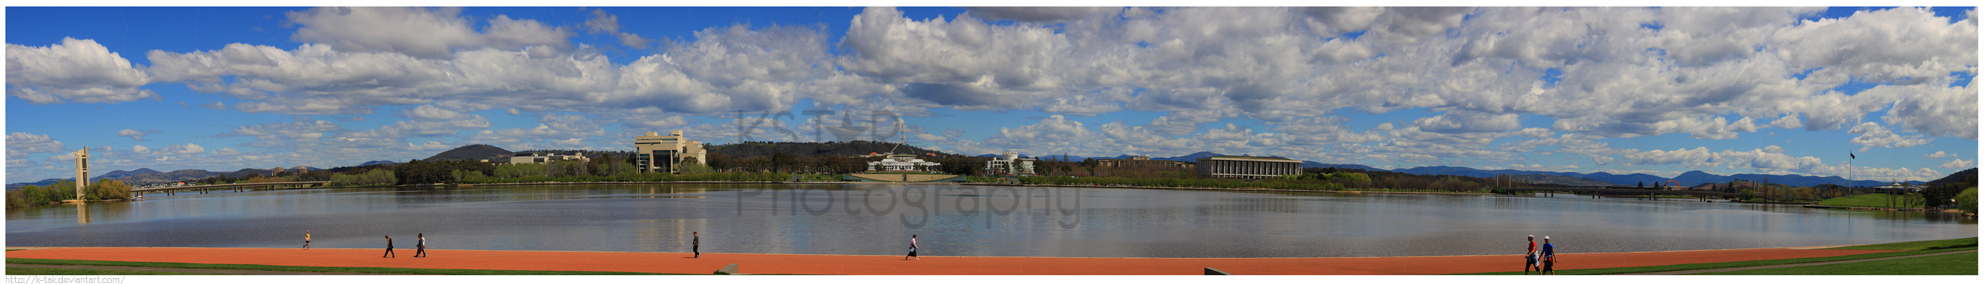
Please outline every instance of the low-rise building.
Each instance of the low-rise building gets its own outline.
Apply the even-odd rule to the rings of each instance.
[[[990,176],[1029,176],[1034,175],[1034,167],[1033,163],[1035,159],[1019,157],[1017,152],[1006,152],[1001,155],[996,157],[992,160],[988,161],[984,172]]]
[[[1227,156],[1217,156],[1197,159],[1197,171],[1203,176],[1217,178],[1257,179],[1301,174],[1300,161],[1283,158],[1269,157]]]
[[[1921,184],[1914,185],[1898,182],[1893,182],[1892,184],[1878,187],[1876,188],[1894,192],[1920,192],[1926,187]]]
[[[659,172],[680,173],[679,164],[686,160],[693,160],[698,163],[708,163],[706,157],[707,153],[701,142],[686,139],[682,130],[671,130],[671,136],[660,136],[655,132],[647,132],[647,135],[636,137],[635,166],[639,172]]]
[[[585,162],[590,161],[590,158],[577,154],[565,155],[554,153],[539,152],[535,153],[523,152],[514,154],[510,159],[510,164],[543,164],[551,162],[570,160]]]

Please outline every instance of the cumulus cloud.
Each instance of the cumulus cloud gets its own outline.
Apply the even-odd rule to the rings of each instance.
[[[82,103],[110,103],[134,101],[147,98],[158,99],[158,95],[152,91],[138,88],[151,82],[148,74],[132,65],[129,60],[90,39],[77,39],[65,37],[61,43],[43,47],[26,46],[9,43],[6,49],[8,95],[20,98],[36,104],[75,102]]]
[[[460,8],[429,9],[405,7],[328,7],[286,13],[289,22],[301,26],[291,38],[300,41],[327,44],[341,51],[356,52],[397,52],[421,58],[442,59],[452,58],[454,50],[487,47],[508,50],[516,50],[532,46],[571,47],[567,39],[573,34],[562,27],[547,26],[534,20],[519,20],[500,15],[489,19],[481,31],[477,31],[467,19],[459,16]]]
[[[1444,133],[1492,132],[1498,132],[1514,130],[1520,127],[1517,114],[1487,115],[1476,113],[1452,113],[1418,119],[1413,124],[1424,131]]]
[[[1849,130],[1848,134],[1858,135],[1850,141],[1851,144],[1865,146],[1860,150],[1865,152],[1870,148],[1874,147],[1895,148],[1907,148],[1929,143],[1932,139],[1926,138],[1916,135],[1907,137],[1899,135],[1874,122],[1865,122]]]
[[[1009,20],[1031,22],[1050,22],[1072,20],[1113,12],[1122,9],[1105,7],[974,7],[966,9],[973,15],[991,20]]]
[[[1965,169],[1977,167],[1974,165],[1976,160],[1953,159],[1955,160],[1941,164],[1941,167],[1951,169]]]
[[[1949,154],[1943,151],[1936,151],[1935,153],[1927,154],[1922,157],[1929,159],[1939,159],[1949,157],[1959,157],[1955,154]]]
[[[7,158],[12,164],[15,159],[26,159],[28,155],[40,153],[56,153],[68,151],[66,147],[62,142],[51,139],[47,134],[35,134],[24,132],[13,132],[8,134],[6,147],[7,151]]]
[[[617,16],[595,8],[584,23],[554,25],[504,16],[466,17],[457,9],[387,8],[321,8],[287,14],[297,27],[295,48],[231,43],[210,51],[149,51],[150,66],[134,66],[91,40],[74,40],[47,47],[9,46],[9,95],[35,103],[127,101],[157,96],[139,88],[150,82],[175,82],[200,92],[236,99],[235,111],[302,115],[367,114],[379,110],[407,120],[357,132],[307,121],[245,126],[222,136],[257,137],[248,147],[324,147],[313,156],[369,147],[399,151],[481,142],[550,147],[620,139],[644,129],[688,128],[726,137],[797,140],[806,135],[699,122],[698,116],[787,110],[806,100],[818,108],[886,109],[907,116],[932,115],[928,109],[1041,111],[1055,116],[980,140],[927,133],[913,126],[903,133],[960,151],[998,151],[1181,154],[1202,151],[1280,155],[1332,162],[1569,166],[1528,160],[1524,152],[1609,166],[1662,165],[1721,167],[1820,174],[1846,173],[1849,168],[1787,155],[1787,148],[1623,150],[1602,141],[1680,133],[1699,140],[1742,139],[1763,127],[1846,132],[1862,147],[1909,148],[1947,137],[1976,140],[1976,20],[1951,21],[1920,8],[1875,9],[1836,19],[1801,20],[1819,8],[1520,8],[1272,8],[975,8],[954,18],[913,19],[892,8],[870,8],[849,20],[847,34],[834,43],[825,25],[710,27],[629,61],[610,60],[595,48],[568,43],[576,30],[614,36],[627,46],[652,45],[627,31]],[[539,127],[494,129],[478,112],[495,109],[539,117]],[[1153,120],[1079,123],[1069,117],[1104,117],[1122,111],[1163,113]],[[1341,111],[1395,117],[1370,128],[1352,130]],[[784,129],[826,133],[833,122],[810,118]],[[1031,131],[1073,141],[1042,146]],[[278,160],[291,153],[275,151],[236,154]],[[1924,169],[1875,169],[1900,176],[1920,176]],[[1839,90],[1848,83],[1878,84],[1860,92]],[[600,126],[615,124],[622,129],[611,135]],[[228,109],[217,100],[202,107]]]
[[[1083,145],[1091,145],[1095,142],[1094,133],[1080,122],[1068,119],[1060,115],[1052,115],[1031,125],[1012,128],[1002,127],[999,132],[982,140],[989,148],[1019,150],[1037,156],[1063,153],[1073,151],[1085,151]]]
[[[250,101],[235,104],[238,111],[292,114],[367,114],[375,107],[470,101],[491,105],[515,106],[522,111],[586,111],[656,107],[664,111],[685,114],[712,114],[737,110],[788,109],[803,91],[811,95],[849,97],[873,88],[821,88],[822,83],[858,87],[860,82],[835,82],[830,79],[824,32],[804,27],[768,27],[756,29],[739,25],[697,32],[698,40],[672,44],[661,54],[646,56],[626,65],[617,65],[597,54],[557,54],[543,57],[532,50],[521,51],[490,48],[454,50],[450,58],[430,58],[394,52],[348,51],[325,44],[308,44],[289,50],[268,46],[232,44],[218,50],[181,53],[154,51],[147,54],[154,64],[149,71],[163,81],[183,82],[196,91],[215,93]]]
[[[221,138],[230,137],[254,137],[258,142],[246,144],[250,146],[270,148],[281,146],[292,142],[301,143],[319,141],[328,135],[344,129],[335,123],[328,121],[299,118],[291,122],[239,126],[229,132],[217,134],[213,137]]]

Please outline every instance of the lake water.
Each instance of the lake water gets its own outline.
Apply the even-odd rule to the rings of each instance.
[[[434,249],[688,252],[691,232],[701,232],[704,253],[764,253],[894,255],[905,253],[910,234],[919,234],[920,255],[1116,257],[1315,257],[1515,254],[1523,252],[1525,235],[1551,236],[1561,252],[1616,252],[1837,245],[1977,237],[1977,220],[1953,214],[1812,209],[1791,205],[1767,205],[1679,200],[1595,199],[1581,195],[1531,196],[1277,193],[1171,190],[926,185],[675,185],[478,186],[453,189],[357,188],[150,195],[151,201],[40,207],[7,211],[6,246],[259,247],[300,247],[304,230],[314,231],[314,248],[381,248],[386,234],[395,237],[397,248],[412,248],[415,234],[426,234]]]

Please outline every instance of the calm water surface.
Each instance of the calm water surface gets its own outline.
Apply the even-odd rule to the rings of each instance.
[[[587,185],[579,186],[483,186],[452,189],[352,188],[160,195],[138,202],[40,207],[7,211],[6,246],[300,247],[304,230],[314,231],[313,248],[380,248],[386,235],[395,236],[399,247],[411,248],[414,234],[426,234],[433,248],[446,249],[687,252],[691,231],[702,232],[704,252],[901,255],[911,234],[918,234],[922,255],[1122,257],[1316,257],[1514,254],[1523,252],[1525,235],[1551,236],[1561,252],[1614,252],[1836,245],[1977,237],[1977,220],[1951,214],[1810,209],[1797,206],[1714,203],[1686,200],[1594,199],[1579,195],[1517,196],[1398,194],[1310,194],[1124,189],[903,185]]]

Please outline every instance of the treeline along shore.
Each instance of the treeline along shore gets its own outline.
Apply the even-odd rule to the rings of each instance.
[[[1073,160],[1042,159],[1034,162],[1035,175],[1014,177],[989,176],[984,167],[994,157],[955,155],[887,142],[858,141],[818,143],[744,143],[713,146],[706,162],[689,157],[676,165],[678,173],[638,172],[632,152],[535,150],[576,154],[587,159],[554,161],[540,164],[503,164],[512,152],[486,145],[472,145],[403,163],[369,163],[365,165],[308,171],[269,171],[269,175],[215,176],[184,181],[191,185],[305,181],[327,181],[327,186],[347,187],[466,184],[624,183],[736,182],[844,182],[845,175],[868,172],[868,162],[879,160],[876,150],[916,154],[919,159],[941,164],[928,173],[958,175],[951,183],[1115,187],[1138,188],[1263,190],[1521,194],[1504,188],[1565,187],[1506,176],[1480,177],[1449,175],[1425,175],[1353,168],[1305,168],[1298,174],[1252,180],[1203,177],[1195,172],[1190,163],[1183,167],[1153,166],[1113,166],[1093,159]],[[1870,192],[1865,188],[1800,187],[1744,181],[1696,186],[1705,190],[1742,194],[1737,200],[1810,202]],[[1977,200],[1960,193],[1977,186],[1976,169],[1934,182],[1931,192],[1915,193],[1925,206],[1958,206],[1958,200]],[[60,202],[63,188],[73,198],[73,184],[58,184],[47,187],[29,187],[8,192],[9,208]],[[99,180],[86,189],[89,200],[128,199],[130,186],[110,180]],[[472,155],[461,153],[470,148],[480,152]],[[482,155],[492,159],[474,159]]]

